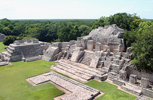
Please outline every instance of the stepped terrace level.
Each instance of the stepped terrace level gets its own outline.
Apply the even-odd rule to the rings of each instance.
[[[40,60],[41,59],[41,55],[43,55],[43,51],[47,46],[48,48],[48,44],[44,42],[39,41],[36,39],[30,39],[32,40],[28,39],[30,40],[17,40],[12,44],[11,44],[7,47],[6,52],[2,52],[1,55],[4,61],[12,62],[19,61],[23,61],[27,62],[36,60]]]
[[[98,90],[83,84],[71,79],[61,75],[53,71],[40,75],[27,79],[27,81],[31,83],[32,84],[37,85],[41,84],[45,82],[49,82],[49,81],[57,86],[58,86],[67,90],[71,92],[71,93],[65,96],[60,98],[60,100],[90,100],[94,98],[101,93],[100,92],[99,90]]]

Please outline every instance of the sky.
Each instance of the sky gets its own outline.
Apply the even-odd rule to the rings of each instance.
[[[0,0],[0,19],[6,18],[11,19],[97,19],[103,16],[109,17],[111,15],[115,15],[113,14],[125,12],[129,14],[133,14],[135,13],[141,18],[149,19],[153,19],[153,0]]]

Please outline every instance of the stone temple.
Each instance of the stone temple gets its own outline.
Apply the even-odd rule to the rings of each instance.
[[[4,42],[3,41],[6,36],[4,34],[0,33],[0,42]]]
[[[77,40],[72,40],[68,42],[56,42],[52,44],[47,43],[39,41],[35,39],[31,40],[18,40],[11,44],[7,47],[7,51],[0,54],[1,61],[11,62],[18,61],[23,61],[27,62],[36,60],[43,59],[47,61],[56,61],[58,65],[54,66],[50,68],[69,76],[75,79],[84,83],[90,80],[95,79],[101,81],[106,80],[115,84],[119,86],[124,90],[128,92],[139,96],[142,94],[153,98],[153,93],[152,86],[153,78],[151,73],[142,73],[132,68],[130,61],[132,56],[132,50],[130,47],[125,50],[125,46],[123,36],[125,30],[120,28],[116,24],[108,25],[103,27],[99,27],[91,31],[88,36],[78,37]],[[46,78],[41,78],[45,76],[43,75],[28,79],[36,85],[40,83],[46,82],[46,80],[54,81],[55,85],[56,84],[62,85],[56,79]],[[59,76],[55,73],[48,77],[60,77],[61,82],[69,82],[66,84],[72,84],[72,81],[61,81],[64,80],[70,80],[63,77]],[[94,97],[98,92],[97,90],[93,90],[96,91]],[[74,95],[71,96],[67,98],[72,98]],[[61,86],[65,88],[67,86]],[[92,98],[91,96],[87,99]],[[69,100],[67,99],[61,99],[64,100]],[[37,77],[41,77],[40,79]],[[70,89],[70,91],[74,91]],[[83,91],[85,90],[79,89]],[[53,73],[55,72],[50,72]],[[90,96],[90,91],[89,94]]]

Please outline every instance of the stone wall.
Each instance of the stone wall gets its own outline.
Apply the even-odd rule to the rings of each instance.
[[[3,41],[6,36],[4,34],[0,33],[0,42],[4,42]]]
[[[140,72],[136,70],[131,67],[129,67],[127,68],[127,72],[128,78],[130,74],[138,75],[136,76],[138,77],[136,78],[141,79],[141,77],[143,77],[149,79],[150,82],[153,82],[153,73],[148,73]]]

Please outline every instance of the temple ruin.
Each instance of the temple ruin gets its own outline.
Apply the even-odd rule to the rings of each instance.
[[[4,40],[6,36],[4,34],[0,33],[0,42],[4,42],[2,41]]]
[[[12,62],[17,61],[23,61],[27,62],[42,59],[48,61],[56,61],[58,65],[54,66],[51,66],[51,69],[53,69],[59,72],[69,76],[75,79],[84,83],[90,80],[95,79],[101,81],[107,80],[119,86],[124,90],[130,93],[134,94],[138,96],[142,94],[153,98],[153,88],[151,84],[153,80],[152,74],[148,73],[142,73],[132,68],[130,61],[132,56],[132,50],[130,47],[125,50],[125,46],[123,37],[124,31],[124,29],[119,28],[117,25],[113,24],[114,25],[109,25],[102,27],[98,27],[98,28],[91,31],[88,36],[78,37],[77,40],[72,40],[68,42],[56,42],[52,44],[47,43],[45,42],[41,42],[35,39],[33,40],[17,40],[12,44],[11,44],[7,47],[7,51],[0,54],[2,61]],[[35,79],[31,79],[32,83],[38,84],[42,82],[47,80],[54,81],[54,80],[46,78],[44,80],[36,82]],[[67,82],[70,80],[60,76],[60,78],[67,80],[63,82]],[[61,85],[56,79],[54,83]],[[70,89],[70,91],[74,92],[74,91]],[[51,75],[50,77],[55,77]],[[70,83],[72,82],[68,83],[66,84],[72,84]],[[79,89],[83,91],[85,90]],[[50,72],[53,73],[55,72]],[[61,99],[64,100],[66,99]]]

